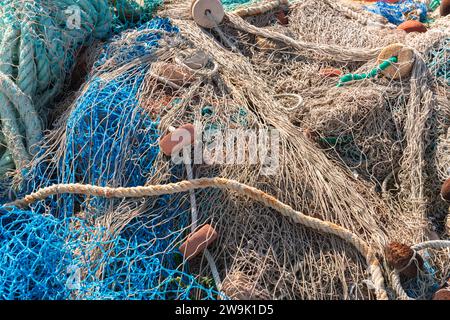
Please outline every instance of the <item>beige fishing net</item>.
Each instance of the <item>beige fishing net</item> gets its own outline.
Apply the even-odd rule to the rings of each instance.
[[[427,262],[418,279],[395,281],[395,274],[385,261],[385,246],[394,241],[412,245],[428,239],[445,239],[444,223],[448,205],[439,196],[440,186],[448,174],[450,96],[447,84],[428,70],[429,51],[449,36],[448,17],[436,20],[426,33],[407,33],[396,29],[382,18],[346,1],[295,1],[256,16],[242,17],[229,12],[221,23],[210,29],[200,28],[189,14],[190,1],[172,0],[164,3],[157,14],[170,18],[181,31],[177,36],[163,36],[157,55],[125,65],[116,65],[113,58],[100,67],[104,81],[119,76],[136,64],[151,65],[139,90],[139,106],[155,119],[160,118],[159,128],[163,134],[186,123],[196,124],[199,131],[217,137],[204,142],[205,150],[218,150],[219,134],[235,130],[231,145],[250,152],[256,142],[247,136],[248,131],[277,132],[279,140],[267,150],[277,165],[274,171],[267,171],[267,163],[243,161],[239,163],[208,162],[203,156],[202,162],[192,164],[192,178],[188,168],[183,179],[221,177],[234,180],[261,190],[308,216],[331,222],[349,230],[368,244],[381,264],[383,279],[389,298],[403,298],[401,290],[407,287],[419,299],[430,298],[433,281],[442,284],[449,276],[448,249],[420,251]],[[196,190],[194,196],[199,225],[207,223],[213,225],[219,236],[208,251],[212,258],[201,255],[189,262],[192,273],[199,277],[214,278],[218,290],[234,299],[376,299],[373,270],[349,238],[345,239],[317,231],[282,216],[275,210],[242,194],[221,189]],[[337,69],[339,74],[368,72],[378,66],[377,58],[383,48],[394,43],[401,43],[413,51],[412,71],[398,79],[380,75],[374,78],[348,82],[338,86],[339,77],[333,76]],[[150,205],[123,200],[119,206],[115,201],[101,222],[114,231],[121,230]],[[170,158],[159,153],[153,175],[148,177],[147,186],[169,183],[174,165]],[[181,205],[193,206],[192,196],[185,192],[176,196]],[[186,56],[199,58],[201,68],[188,68]],[[123,39],[123,45],[139,36],[140,30]],[[191,233],[190,228],[185,228],[182,241]],[[211,259],[219,272],[211,271]],[[211,160],[219,153],[210,153]],[[194,159],[194,149],[188,158]],[[284,15],[288,23],[282,24]]]

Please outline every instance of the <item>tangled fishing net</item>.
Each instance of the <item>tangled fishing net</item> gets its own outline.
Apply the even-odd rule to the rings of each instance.
[[[0,176],[13,169],[22,170],[37,151],[36,145],[41,139],[47,116],[51,113],[52,102],[61,92],[67,79],[74,67],[77,56],[82,49],[97,40],[106,40],[113,31],[117,31],[149,19],[150,15],[160,2],[154,0],[142,1],[139,7],[134,1],[120,0],[110,2],[106,0],[97,0],[93,1],[83,0],[57,1],[48,0],[32,1],[19,1],[5,0],[0,2],[0,33],[2,48],[0,53],[1,99],[0,117],[2,121],[0,135]],[[124,15],[133,15],[133,19],[121,20]]]
[[[157,7],[113,4],[110,32],[119,33],[106,43],[86,49],[83,60],[89,71],[84,85],[73,95],[61,101],[56,109],[63,110],[35,152],[30,164],[24,162],[20,182],[2,192],[6,203],[37,191],[27,210],[8,204],[0,208],[0,298],[13,299],[320,299],[429,298],[449,278],[448,248],[434,244],[415,248],[422,257],[418,266],[418,277],[408,280],[386,261],[385,248],[394,241],[411,244],[444,237],[443,224],[448,205],[440,198],[439,188],[448,175],[449,159],[448,16],[429,23],[427,33],[408,33],[395,29],[381,16],[342,1],[277,2],[270,10],[247,16],[246,12],[258,3],[223,2],[227,12],[222,22],[209,29],[200,28],[189,13],[190,1],[170,0]],[[195,151],[182,154],[192,162],[176,164],[161,152],[159,142],[172,128],[191,123],[201,132],[202,162],[194,163]],[[393,79],[383,73],[396,59],[381,67],[377,58],[383,48],[397,42],[411,49],[413,60],[409,74]],[[212,225],[219,236],[204,254],[185,260],[179,248],[199,225]],[[227,142],[233,147],[264,152],[262,161],[229,161],[221,147],[221,133],[234,130]],[[163,18],[141,19],[129,29],[132,18],[127,12],[154,11]],[[263,141],[251,140],[248,131],[267,133]],[[189,57],[202,57],[201,68],[192,68]],[[70,194],[52,186],[72,184]],[[38,192],[47,186],[51,192],[40,198]],[[110,188],[90,190],[85,185]],[[339,77],[330,76],[330,70],[339,71]],[[219,177],[227,180],[196,180]],[[205,183],[215,188],[202,188]]]

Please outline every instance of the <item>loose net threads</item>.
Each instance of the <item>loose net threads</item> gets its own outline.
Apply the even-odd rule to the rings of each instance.
[[[50,218],[60,222],[61,230],[53,228],[53,221],[38,221],[49,230],[41,234],[63,234],[52,254],[67,257],[61,265],[51,266],[61,276],[56,280],[48,273],[36,275],[35,264],[46,265],[44,260],[22,269],[5,259],[5,293],[11,298],[18,269],[40,283],[65,284],[61,296],[80,299],[95,297],[162,299],[220,298],[205,260],[214,261],[224,288],[234,297],[305,299],[374,299],[374,286],[378,297],[386,298],[382,287],[384,278],[392,297],[406,297],[402,284],[412,297],[426,298],[431,287],[429,282],[399,283],[389,277],[391,270],[377,268],[376,259],[370,259],[371,270],[355,248],[346,241],[304,228],[278,215],[272,208],[222,190],[196,190],[195,195],[199,224],[209,223],[220,235],[205,255],[200,255],[193,261],[185,262],[177,249],[195,226],[191,220],[189,193],[165,195],[157,192],[145,199],[112,199],[113,189],[97,187],[167,186],[185,179],[185,167],[174,164],[158,150],[158,140],[170,128],[197,121],[209,133],[232,127],[240,130],[274,128],[280,131],[280,159],[278,176],[262,176],[260,164],[226,165],[221,164],[195,165],[189,177],[225,177],[259,189],[306,215],[335,223],[350,231],[380,257],[386,241],[402,239],[414,243],[422,242],[431,207],[438,203],[433,192],[437,182],[433,157],[427,157],[446,129],[445,81],[434,81],[445,60],[440,63],[440,46],[433,46],[432,33],[408,34],[371,26],[365,17],[374,16],[325,2],[307,1],[289,6],[288,23],[280,24],[273,11],[243,19],[231,14],[212,29],[201,29],[194,21],[174,12],[189,12],[190,1],[170,0],[170,5],[180,11],[168,11],[165,3],[161,11],[172,18],[176,29],[167,19],[157,19],[117,36],[103,48],[79,96],[46,138],[21,186],[19,197],[53,184],[78,183],[97,186],[91,195],[57,195],[33,204],[29,212],[5,207],[5,218],[12,211],[22,218],[5,220],[4,225],[23,237],[34,238],[34,217]],[[324,67],[338,69],[340,74],[378,75],[373,63],[381,49],[393,43],[404,43],[414,49],[414,71],[396,80],[383,76],[338,87],[339,78],[325,77],[320,72]],[[429,273],[442,280],[448,273],[448,258],[432,254]],[[208,59],[199,71],[186,70],[185,58],[196,49],[205,52]],[[11,239],[7,244],[22,259],[36,259],[23,253],[39,251],[41,246],[21,247]],[[130,7],[122,6],[124,29],[130,12],[140,12],[132,2]],[[45,289],[33,291],[37,297],[58,295]],[[79,272],[80,285],[66,266]],[[277,97],[301,97],[301,102]],[[162,66],[178,73],[173,77]],[[25,296],[24,285],[18,295]],[[241,138],[239,145],[250,144]],[[23,222],[13,226],[12,220]]]

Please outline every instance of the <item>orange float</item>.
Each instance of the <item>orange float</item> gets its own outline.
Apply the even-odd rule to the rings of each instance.
[[[448,288],[442,288],[437,291],[433,296],[433,300],[450,300],[450,288],[446,287]]]
[[[179,249],[182,254],[186,260],[190,260],[202,252],[212,243],[217,239],[218,235],[214,228],[210,224],[205,224],[199,229],[190,235],[186,240],[180,247]]]
[[[180,150],[185,146],[191,145],[195,139],[195,127],[191,124],[185,124],[176,129],[172,132],[162,138],[159,143],[161,151],[166,155],[169,156],[176,152]]]
[[[444,200],[448,202],[450,202],[450,178],[448,178],[443,184],[441,190],[441,195]]]
[[[408,33],[415,32],[423,33],[427,31],[427,27],[425,25],[420,22],[416,20],[409,20],[400,24],[396,29],[403,30]]]
[[[319,71],[319,74],[324,77],[339,77],[342,75],[342,71],[338,69],[334,68],[324,68]]]
[[[440,10],[440,16],[442,17],[446,16],[450,14],[450,0],[443,0],[441,1]]]

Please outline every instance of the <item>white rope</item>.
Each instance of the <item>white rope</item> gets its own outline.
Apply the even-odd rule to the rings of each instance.
[[[283,108],[287,111],[294,111],[301,107],[302,106],[304,101],[302,97],[300,95],[296,94],[282,93],[284,94],[280,94],[274,95],[275,98],[280,97],[292,97],[297,99],[297,104],[292,107],[288,108]]]
[[[204,251],[204,255],[207,261],[209,266],[218,291],[222,294],[221,290],[222,286],[222,282],[216,265],[213,257],[207,248]],[[197,228],[198,224],[198,213],[195,194],[195,190],[189,190],[191,206],[191,218],[192,216],[191,232],[194,233]],[[184,156],[185,160],[185,164],[188,178],[190,181],[194,180],[192,167],[189,154],[185,153]]]
[[[428,241],[420,243],[419,243],[413,246],[412,247],[413,250],[418,251],[431,248],[434,249],[445,249],[450,248],[450,240],[430,240],[432,241]]]

